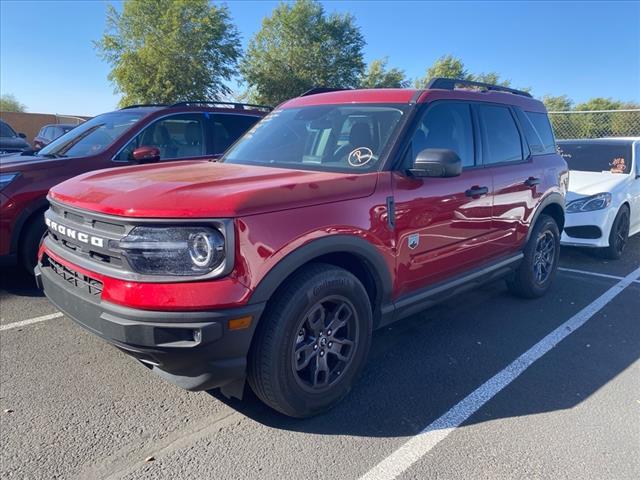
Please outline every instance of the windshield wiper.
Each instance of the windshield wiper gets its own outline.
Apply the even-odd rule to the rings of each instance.
[[[39,156],[47,158],[61,158],[66,156],[64,155],[53,153],[48,153],[44,154],[36,153],[36,156]]]

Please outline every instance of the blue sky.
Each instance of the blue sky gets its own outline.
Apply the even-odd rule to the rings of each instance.
[[[353,14],[366,40],[365,61],[388,56],[390,65],[401,68],[412,78],[423,75],[426,68],[439,56],[449,53],[461,57],[471,72],[496,71],[512,81],[515,86],[529,86],[535,96],[567,94],[579,102],[595,96],[613,97],[625,100],[640,101],[640,2],[441,2],[333,1],[323,2],[327,11],[348,12]],[[106,1],[26,1],[0,0],[0,93],[12,93],[32,112],[93,115],[115,108],[118,98],[107,78],[110,67],[97,57],[91,41],[99,38],[104,30]],[[260,26],[263,16],[268,15],[278,2],[230,1],[228,5],[233,19],[240,31],[244,45]]]

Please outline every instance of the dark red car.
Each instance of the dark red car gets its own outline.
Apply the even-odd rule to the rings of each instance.
[[[246,380],[264,402],[289,416],[304,417],[326,410],[346,395],[365,363],[373,329],[402,318],[485,281],[505,277],[511,291],[526,298],[543,295],[550,287],[557,267],[567,181],[567,164],[558,154],[544,105],[523,92],[485,84],[437,79],[425,90],[388,89],[339,91],[307,95],[285,102],[244,135],[218,162],[137,166],[86,174],[52,188],[46,219],[50,231],[42,245],[36,277],[50,300],[75,321],[131,355],[165,379],[192,391],[221,387],[225,394],[241,397]]]
[[[85,172],[117,166],[178,160],[203,160],[218,157],[230,145],[269,111],[268,107],[251,105],[198,102],[184,102],[169,106],[135,106],[100,115],[80,125],[37,152],[0,157],[0,263],[9,265],[19,259],[31,272],[36,263],[37,248],[45,229],[43,214],[48,206],[46,195],[49,189],[56,184]]]
[[[34,150],[39,150],[43,148],[54,140],[69,132],[71,130],[77,126],[76,124],[47,124],[42,127],[33,141],[33,146]]]

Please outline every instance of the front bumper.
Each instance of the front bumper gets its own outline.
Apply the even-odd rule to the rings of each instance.
[[[237,384],[245,378],[248,352],[255,327],[265,304],[256,304],[238,308],[194,312],[154,311],[134,309],[102,301],[97,286],[86,282],[87,278],[68,269],[61,275],[58,266],[49,262],[46,255],[35,271],[36,280],[50,301],[72,320],[140,361],[166,380],[188,390],[203,390]],[[229,330],[227,321],[251,315],[252,321],[249,327],[241,330]]]
[[[561,244],[567,246],[574,246],[604,248],[609,246],[609,236],[617,211],[611,207],[591,212],[575,213],[568,213],[565,217],[565,225],[561,237]],[[595,229],[600,229],[600,235],[596,238],[581,238],[577,235],[582,235],[581,230],[589,233]],[[572,230],[579,233],[571,234]],[[578,227],[589,227],[582,229]]]

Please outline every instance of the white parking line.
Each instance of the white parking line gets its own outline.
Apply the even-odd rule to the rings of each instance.
[[[627,287],[640,278],[640,268],[638,268],[572,317],[546,336],[504,369],[484,383],[452,408],[422,430],[362,476],[361,480],[387,480],[395,479],[431,450],[497,394],[512,382],[530,366],[570,334],[583,325]]]
[[[565,272],[576,273],[585,275],[594,276],[618,280],[622,280],[624,277],[601,273],[581,270],[561,267],[557,270]]]
[[[37,317],[25,320],[7,324],[3,325],[0,325],[0,331],[3,331],[21,327],[58,318],[63,316],[63,314],[59,312],[51,314]]]

